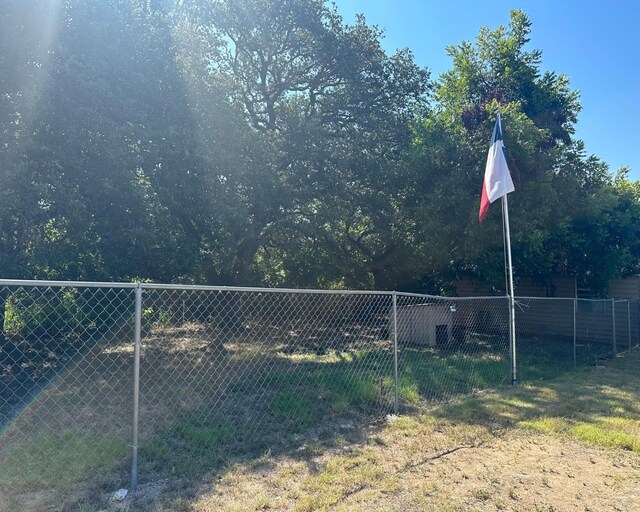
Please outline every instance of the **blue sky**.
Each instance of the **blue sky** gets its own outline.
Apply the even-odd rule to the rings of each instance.
[[[577,125],[577,136],[585,142],[587,153],[596,155],[609,164],[612,172],[624,165],[630,166],[632,179],[640,180],[640,25],[640,2],[633,0],[524,0],[481,2],[469,0],[435,1],[427,0],[334,0],[346,23],[353,23],[356,13],[363,13],[370,24],[376,24],[385,30],[384,46],[389,52],[406,46],[412,50],[418,63],[429,68],[434,78],[452,66],[445,49],[448,45],[458,44],[463,40],[474,40],[481,26],[493,28],[508,23],[510,9],[522,9],[532,21],[530,49],[542,50],[542,69],[564,74],[570,78],[572,88],[580,91],[582,108]]]

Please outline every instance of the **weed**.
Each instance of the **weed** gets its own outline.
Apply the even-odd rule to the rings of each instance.
[[[267,495],[263,493],[259,493],[254,499],[253,505],[253,509],[258,511],[261,510],[267,510],[271,508],[270,500]]]
[[[491,490],[479,488],[481,489],[476,489],[473,491],[473,495],[477,500],[482,501],[487,501],[491,498],[492,494]]]

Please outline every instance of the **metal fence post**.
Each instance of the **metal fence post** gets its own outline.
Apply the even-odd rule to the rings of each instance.
[[[509,302],[509,316],[510,320],[509,325],[510,345],[511,361],[511,368],[510,372],[511,376],[511,384],[515,386],[517,381],[517,363],[516,359],[517,355],[515,324],[515,298],[512,294],[508,296]],[[513,294],[513,286],[511,283],[511,289]]]
[[[612,336],[613,344],[613,353],[614,357],[617,353],[616,334],[616,329],[615,308],[615,299],[611,299],[612,309],[612,330],[613,338]]]
[[[134,362],[133,385],[133,408],[132,431],[132,449],[131,472],[131,489],[133,493],[137,490],[138,478],[138,433],[139,411],[139,394],[140,360],[141,328],[142,304],[142,287],[138,282],[135,291],[135,320],[134,343]]]
[[[574,298],[573,303],[574,303],[573,312],[573,358],[574,368],[578,367],[577,366],[577,298]]]
[[[398,337],[397,314],[397,293],[392,291],[393,311],[393,334],[394,356],[394,414],[398,414]]]
[[[632,346],[631,335],[631,317],[630,300],[627,300],[627,305],[628,335],[628,348],[630,352]]]

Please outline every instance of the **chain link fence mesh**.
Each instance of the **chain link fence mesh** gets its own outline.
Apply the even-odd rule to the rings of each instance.
[[[128,284],[106,286],[66,283],[12,284],[6,281],[0,291],[1,333],[0,392],[0,510],[39,509],[80,482],[98,492],[133,486],[132,465],[142,484],[173,477],[193,477],[266,452],[275,455],[357,440],[365,427],[391,414],[511,383],[508,298],[448,298],[389,292],[338,292],[242,289]],[[638,345],[639,301],[516,298],[517,380],[549,379],[581,364],[598,365],[619,352]],[[134,401],[135,348],[139,338],[139,405]],[[139,310],[140,336],[136,337],[136,293],[142,298]],[[33,496],[44,500],[39,507]]]
[[[398,296],[396,312],[398,325],[399,391],[403,403],[419,402],[423,398],[432,401],[443,401],[460,395],[494,387],[510,382],[508,303],[507,298],[490,298],[478,299],[462,298],[450,299],[402,294]]]
[[[132,397],[131,390],[134,305],[132,290],[115,288],[45,287],[3,287],[0,291],[4,328],[0,336],[2,347],[0,360],[0,510],[23,510],[44,508],[47,503],[15,503],[10,500],[26,493],[51,488],[68,487],[82,479],[101,483],[128,459],[130,451]]]
[[[615,347],[616,353],[630,350],[633,344],[631,325],[631,302],[628,300],[613,300],[613,314],[615,318]]]
[[[546,379],[573,369],[576,362],[574,358],[574,319],[575,299],[556,298],[541,298],[519,297],[516,301],[515,307],[517,351],[518,358],[517,362],[519,379],[523,381]]]
[[[266,450],[277,453],[294,449],[307,439],[318,440],[332,436],[337,429],[347,430],[393,411],[393,347],[388,334],[388,322],[392,297],[388,294],[318,294],[247,292],[225,290],[201,291],[154,289],[143,293],[144,336],[140,364],[140,468],[141,482],[170,466],[175,474],[184,476],[240,458],[257,455]]]

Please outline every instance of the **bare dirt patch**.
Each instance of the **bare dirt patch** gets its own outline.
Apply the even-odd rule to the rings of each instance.
[[[459,451],[441,459],[434,460],[411,471],[417,485],[401,498],[411,502],[419,502],[435,510],[446,503],[454,510],[571,511],[631,511],[640,510],[640,492],[638,488],[640,459],[636,454],[609,452],[549,436],[513,433],[473,449]],[[427,482],[435,483],[433,490],[420,496]]]
[[[237,466],[215,481],[204,483],[199,497],[191,502],[186,509],[197,511],[282,510],[475,511],[635,511],[640,510],[640,458],[637,454],[589,447],[577,442],[519,430],[496,436],[478,431],[464,431],[452,426],[445,432],[422,430],[416,438],[392,428],[388,431],[372,437],[367,446],[353,450],[347,448],[341,453],[326,454],[304,461],[285,458],[267,466],[253,465]]]

